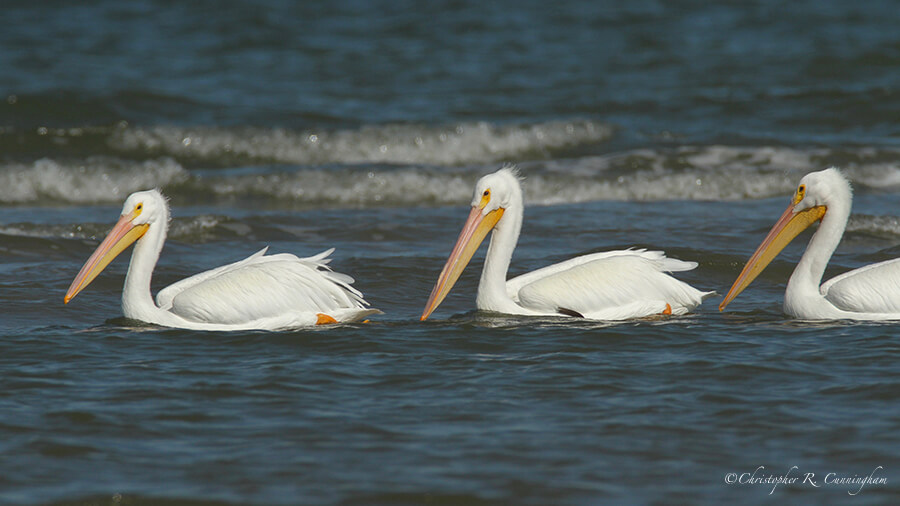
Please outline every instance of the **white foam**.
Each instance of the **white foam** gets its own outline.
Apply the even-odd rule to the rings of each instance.
[[[0,226],[0,234],[10,236],[40,238],[84,239],[96,241],[100,241],[110,231],[118,216],[110,215],[108,223],[58,224],[14,223]],[[221,224],[230,220],[210,214],[184,218],[174,218],[170,223],[168,237],[184,241],[195,241],[202,240],[208,235],[214,233]]]
[[[26,223],[17,223],[0,226],[0,234],[19,237],[42,238],[88,239],[96,239],[109,231],[112,225],[107,225],[104,230],[102,225],[93,224],[91,225],[50,225]]]
[[[107,157],[91,157],[83,161],[67,162],[44,158],[30,164],[12,164],[0,166],[0,202],[7,204],[17,204],[39,202],[62,203],[90,203],[123,201],[131,192],[184,181],[188,178],[188,173],[176,162],[169,158],[155,159],[138,162]]]
[[[488,167],[481,171],[438,172],[424,169],[399,169],[383,171],[317,170],[210,178],[205,182],[211,193],[221,197],[260,196],[301,207],[329,206],[334,207],[360,207],[442,205],[466,205],[471,199],[474,184],[481,175],[496,168]],[[602,170],[593,176],[523,169],[524,179],[523,187],[526,203],[544,205],[605,200],[636,201],[655,200],[739,200],[790,194],[799,177],[783,173],[765,174],[751,168],[726,172],[677,171],[639,171],[635,173],[609,177]]]
[[[71,204],[121,203],[130,192],[160,186],[177,195],[199,195],[204,199],[261,200],[274,207],[359,207],[443,205],[464,205],[470,200],[473,184],[482,175],[499,167],[495,161],[462,167],[440,167],[412,164],[397,168],[376,168],[355,166],[314,168],[276,167],[243,167],[236,170],[211,170],[192,173],[170,158],[151,159],[140,162],[109,157],[93,157],[81,162],[63,162],[44,158],[31,164],[0,165],[0,204],[47,203]],[[819,148],[705,146],[684,148],[642,149],[570,159],[539,160],[521,163],[526,201],[531,205],[586,202],[601,200],[739,200],[789,196],[803,174],[835,164],[840,165],[857,186],[892,190],[900,187],[900,150],[867,148],[834,150]]]
[[[866,148],[833,150],[825,148],[706,146],[684,146],[678,148],[661,150],[643,149],[585,158],[535,163],[545,166],[545,170],[531,176],[527,170],[525,196],[535,203],[550,204],[599,200],[746,200],[789,195],[804,174],[838,164],[855,183],[882,189],[892,189],[900,186],[900,164],[896,163],[900,150]]]
[[[503,160],[513,158],[545,156],[549,151],[607,140],[612,134],[611,126],[586,120],[574,120],[515,125],[498,125],[485,122],[474,122],[445,126],[433,126],[410,124],[371,125],[356,129],[331,131],[321,130],[295,131],[283,129],[160,126],[156,127],[133,127],[117,130],[109,140],[112,149],[212,160],[225,160],[238,158],[290,164],[368,163],[455,165]]]
[[[169,237],[181,240],[195,240],[213,232],[222,221],[227,221],[227,219],[211,215],[200,215],[194,217],[178,219],[173,219],[170,223],[168,234]]]
[[[476,177],[475,173],[455,173],[443,174],[421,169],[400,169],[388,171],[307,170],[288,173],[236,176],[225,178],[213,178],[209,182],[210,191],[219,196],[230,197],[246,195],[262,196],[288,202],[301,206],[314,206],[323,205],[341,207],[403,206],[456,204],[468,202]]]
[[[859,232],[885,236],[900,236],[900,217],[894,216],[883,216],[859,215],[855,214],[850,217],[847,226],[847,232]]]

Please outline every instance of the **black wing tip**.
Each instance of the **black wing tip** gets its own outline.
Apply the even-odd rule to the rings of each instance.
[[[574,310],[566,308],[560,307],[558,309],[557,307],[557,312],[563,315],[572,317],[581,318],[585,318],[584,315]]]

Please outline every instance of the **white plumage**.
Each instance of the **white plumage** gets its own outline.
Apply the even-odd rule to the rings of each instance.
[[[900,319],[900,258],[869,265],[841,274],[822,284],[821,291],[825,298],[841,310],[852,312],[872,312],[893,314]]]
[[[112,259],[132,242],[136,241],[123,291],[122,306],[125,317],[165,326],[202,330],[288,329],[324,323],[357,321],[380,311],[368,308],[362,294],[351,286],[353,279],[346,275],[334,272],[327,266],[333,248],[308,258],[300,258],[287,253],[265,256],[266,248],[243,260],[195,275],[175,283],[160,291],[154,303],[150,294],[151,275],[165,241],[169,218],[167,202],[157,189],[134,193],[126,200],[120,220],[74,280],[66,296],[66,303],[92,281]]]
[[[523,203],[517,173],[510,167],[504,167],[495,173],[482,177],[476,185],[470,215],[430,297],[422,316],[423,321],[440,304],[488,232],[493,231],[480,282],[476,302],[478,309],[519,315],[573,316],[601,320],[619,320],[643,317],[664,313],[686,314],[714,292],[701,292],[665,273],[692,270],[697,263],[666,258],[662,251],[624,250],[585,255],[539,269],[506,281],[506,273],[520,232],[523,215]]]
[[[808,174],[802,178],[789,206],[744,268],[720,306],[721,311],[757,276],[793,238],[814,222],[821,220],[818,230],[813,235],[801,259],[788,282],[785,294],[784,311],[795,318],[810,319],[893,320],[900,319],[900,259],[884,261],[844,273],[820,285],[827,264],[842,238],[850,213],[852,198],[850,183],[838,169],[830,168],[825,170]]]
[[[661,251],[625,250],[588,255],[546,267],[508,281],[507,287],[514,301],[526,308],[551,314],[558,314],[560,307],[582,314],[586,318],[601,320],[618,320],[645,316],[665,312],[668,303],[672,314],[684,314],[700,303],[704,294],[665,273],[695,269],[697,263],[666,258]]]

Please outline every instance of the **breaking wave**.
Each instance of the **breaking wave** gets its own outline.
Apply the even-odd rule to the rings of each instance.
[[[159,186],[174,198],[200,202],[232,201],[249,205],[277,208],[420,206],[467,204],[478,176],[494,170],[500,165],[492,161],[458,167],[448,167],[424,164],[390,165],[371,163],[355,165],[263,165],[221,169],[188,169],[170,156],[139,160],[109,156],[96,156],[77,161],[43,158],[30,164],[15,162],[0,165],[0,204],[120,204],[130,192]],[[521,162],[525,195],[529,204],[551,204],[611,200],[747,200],[789,195],[803,174],[832,165],[841,166],[859,190],[895,191],[900,188],[900,150],[888,148],[843,149],[770,147],[691,146],[667,149],[641,149],[596,156]]]
[[[55,203],[74,204],[86,204],[122,201],[132,192],[154,187],[182,183],[190,178],[189,174],[180,164],[169,158],[153,159],[139,162],[112,157],[99,156],[77,161],[66,161],[43,158],[30,164],[12,163],[0,166],[0,202],[7,204]]]
[[[876,216],[861,214],[854,214],[849,218],[846,231],[852,233],[861,233],[890,238],[900,237],[900,217],[896,216]]]
[[[445,126],[433,126],[410,124],[370,125],[357,129],[332,131],[322,130],[295,131],[283,129],[205,127],[129,127],[115,130],[109,141],[110,148],[122,152],[170,156],[180,159],[200,160],[215,164],[226,164],[238,161],[296,164],[346,164],[369,163],[458,165],[509,159],[548,157],[556,151],[605,141],[612,136],[612,127],[585,119],[532,124],[498,125],[485,122],[462,123]]]

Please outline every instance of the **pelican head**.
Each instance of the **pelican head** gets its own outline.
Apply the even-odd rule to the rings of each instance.
[[[167,224],[169,215],[168,207],[166,199],[158,189],[133,193],[126,199],[119,220],[84,265],[70,286],[63,301],[67,303],[94,280],[112,260],[134,242],[142,238],[151,226],[158,223]]]
[[[429,298],[421,318],[423,322],[445,298],[484,239],[491,230],[505,226],[501,220],[508,208],[521,205],[522,197],[518,173],[514,166],[505,166],[496,172],[484,176],[476,183],[471,204],[471,210],[469,216]]]
[[[852,197],[852,191],[849,182],[839,169],[833,167],[820,171],[807,174],[800,181],[787,208],[747,263],[719,307],[720,312],[756,278],[775,257],[798,235],[808,227],[824,218],[830,206],[845,202],[849,203]]]

